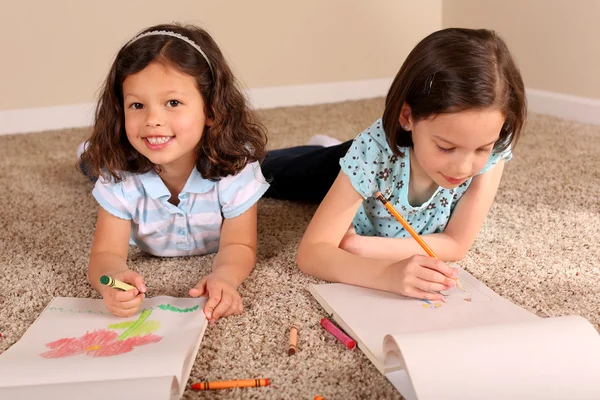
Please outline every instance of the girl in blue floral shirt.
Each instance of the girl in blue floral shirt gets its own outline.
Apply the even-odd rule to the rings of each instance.
[[[352,141],[328,147],[308,146],[271,152],[263,164],[263,171],[272,184],[266,196],[295,200],[322,201],[306,231],[298,251],[298,266],[304,272],[326,280],[364,286],[429,300],[443,300],[439,292],[454,286],[458,271],[443,262],[462,259],[473,243],[491,206],[500,182],[505,162],[512,158],[511,149],[519,136],[526,116],[526,102],[521,75],[504,42],[493,31],[450,28],[433,33],[421,41],[409,55],[395,78],[387,96],[383,116]],[[384,194],[438,255],[441,260],[430,258],[374,196],[379,191]]]

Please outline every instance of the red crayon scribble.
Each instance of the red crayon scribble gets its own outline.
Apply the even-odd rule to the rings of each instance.
[[[112,356],[126,353],[131,351],[138,346],[159,342],[163,338],[156,335],[150,334],[128,338],[124,340],[116,340],[118,335],[115,331],[104,329],[91,331],[78,338],[64,338],[45,344],[52,350],[42,353],[41,356],[45,358],[62,358],[81,354],[85,353],[90,356],[95,357],[101,357]]]

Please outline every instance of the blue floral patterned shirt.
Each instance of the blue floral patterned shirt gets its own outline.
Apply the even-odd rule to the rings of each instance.
[[[444,231],[454,208],[471,183],[472,178],[452,190],[439,187],[429,199],[419,206],[411,206],[408,201],[408,192],[410,173],[410,152],[408,147],[400,148],[401,156],[394,155],[388,144],[380,118],[374,124],[356,137],[347,153],[340,161],[341,169],[350,179],[353,186],[365,199],[358,210],[353,220],[353,224],[357,233],[364,236],[396,237],[406,237],[410,235],[375,197],[377,191],[383,193],[414,229],[420,234],[438,233]],[[501,153],[492,152],[485,167],[477,174],[482,174],[497,164],[500,159],[510,160],[513,156],[509,149]]]

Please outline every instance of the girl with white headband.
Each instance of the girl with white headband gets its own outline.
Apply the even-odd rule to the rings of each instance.
[[[80,158],[80,167],[85,174],[97,180],[92,193],[100,206],[88,270],[89,283],[101,294],[108,309],[115,315],[130,316],[138,310],[146,292],[144,278],[127,267],[128,245],[132,244],[155,256],[187,256],[217,252],[211,272],[188,292],[192,297],[209,296],[204,312],[211,323],[222,317],[242,312],[242,302],[237,289],[254,267],[257,241],[257,201],[268,188],[259,165],[265,154],[266,142],[265,130],[250,110],[221,51],[207,32],[195,26],[159,25],[144,30],[121,48],[106,78],[97,107],[93,131]],[[128,291],[121,291],[99,284],[103,274],[136,287]]]

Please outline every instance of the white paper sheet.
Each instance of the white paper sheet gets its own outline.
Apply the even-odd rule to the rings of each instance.
[[[385,375],[390,382],[402,395],[405,400],[418,400],[415,392],[411,382],[405,370],[396,370]]]
[[[453,288],[446,297],[446,302],[426,302],[380,291],[342,284],[333,284],[311,285],[310,290],[324,308],[329,312],[334,314],[334,320],[357,341],[359,347],[383,374],[400,368],[400,363],[392,358],[384,367],[383,341],[386,334],[403,334],[428,331],[427,332],[475,326],[536,320],[537,316],[499,296],[465,271],[461,270],[459,275],[466,292]]]
[[[416,395],[419,400],[456,399],[508,399],[521,400],[542,398],[546,400],[561,399],[600,399],[600,338],[594,327],[581,316],[567,316],[512,324],[492,325],[450,330],[391,335],[385,338],[385,346],[392,349],[392,341],[398,346],[414,391],[406,386],[406,374],[396,387],[404,394]]]
[[[9,400],[10,399],[26,400],[35,399],[58,400],[103,400],[132,399],[155,400],[178,400],[181,396],[176,378],[170,377],[155,377],[151,378],[145,378],[110,381],[83,382],[40,385],[21,387],[0,388],[0,398]]]
[[[207,324],[203,309],[207,298],[194,299],[190,298],[156,297],[144,300],[141,308],[147,310],[147,319],[140,321],[141,311],[129,318],[114,317],[106,309],[102,300],[67,298],[55,298],[18,342],[0,356],[0,387],[23,386],[99,381],[103,380],[163,377],[176,377],[178,381],[188,377],[191,366],[184,365],[186,361],[192,361]],[[47,344],[63,339],[65,344],[52,349]],[[101,350],[110,356],[96,356]],[[93,339],[87,340],[87,333],[95,335]],[[186,382],[178,382],[183,389]],[[132,326],[137,321],[139,330]]]

